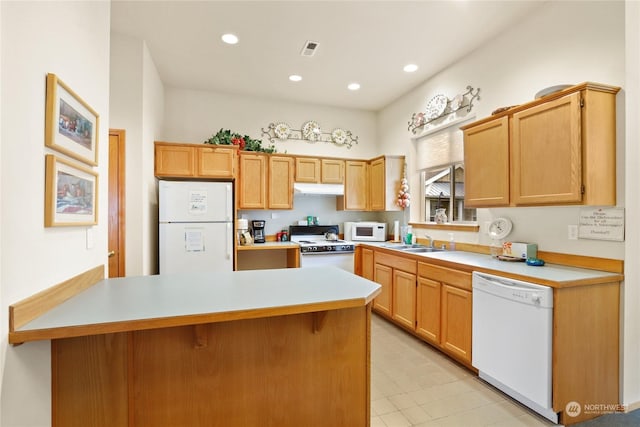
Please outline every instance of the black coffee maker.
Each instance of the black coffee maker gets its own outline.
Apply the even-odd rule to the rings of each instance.
[[[264,230],[265,226],[265,221],[263,220],[252,220],[251,222],[252,224],[254,243],[264,243],[265,241],[265,234]]]

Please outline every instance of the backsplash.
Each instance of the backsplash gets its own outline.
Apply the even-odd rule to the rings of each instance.
[[[245,218],[249,220],[266,220],[265,231],[267,236],[272,235],[283,229],[287,229],[291,225],[296,225],[299,220],[306,220],[307,216],[314,216],[318,218],[319,224],[325,225],[338,224],[340,228],[340,233],[343,233],[343,223],[346,221],[373,221],[384,220],[384,212],[336,211],[336,196],[328,196],[296,194],[294,197],[294,210],[238,210],[238,218]]]

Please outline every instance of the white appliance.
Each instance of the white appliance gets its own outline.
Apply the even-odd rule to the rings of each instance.
[[[345,238],[354,241],[360,241],[383,242],[387,240],[387,224],[379,222],[347,222],[344,227],[345,233]]]
[[[159,261],[161,274],[180,272],[233,271],[233,243],[234,239],[233,220],[233,184],[228,182],[171,181],[160,180],[159,185]]]
[[[352,242],[341,240],[327,240],[325,236],[328,233],[338,234],[339,228],[337,225],[312,225],[310,226],[290,226],[290,240],[300,245],[301,259],[300,264],[301,268],[333,266],[337,267],[349,272],[353,273],[354,255],[355,246]]]
[[[553,292],[551,288],[544,286],[482,273],[474,272],[472,280],[473,292],[472,337],[472,365],[479,370],[479,377],[496,387],[553,422],[558,424],[558,414],[552,409],[552,344]]]

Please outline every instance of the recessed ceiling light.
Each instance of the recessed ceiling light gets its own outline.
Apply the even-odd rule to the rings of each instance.
[[[296,75],[294,74],[289,76],[289,80],[294,82],[298,82],[302,80],[302,77],[300,75]]]
[[[222,41],[228,44],[234,44],[238,43],[238,38],[236,35],[229,33],[227,34],[225,34],[221,36]]]
[[[360,88],[360,84],[356,83],[351,83],[348,85],[348,89],[353,91],[361,89]]]
[[[407,64],[403,69],[404,71],[409,73],[411,72],[415,72],[418,68],[418,66],[414,64]]]

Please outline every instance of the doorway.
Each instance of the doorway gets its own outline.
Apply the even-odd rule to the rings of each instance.
[[[125,277],[125,131],[117,129],[109,129],[109,157],[108,190],[108,277]]]

